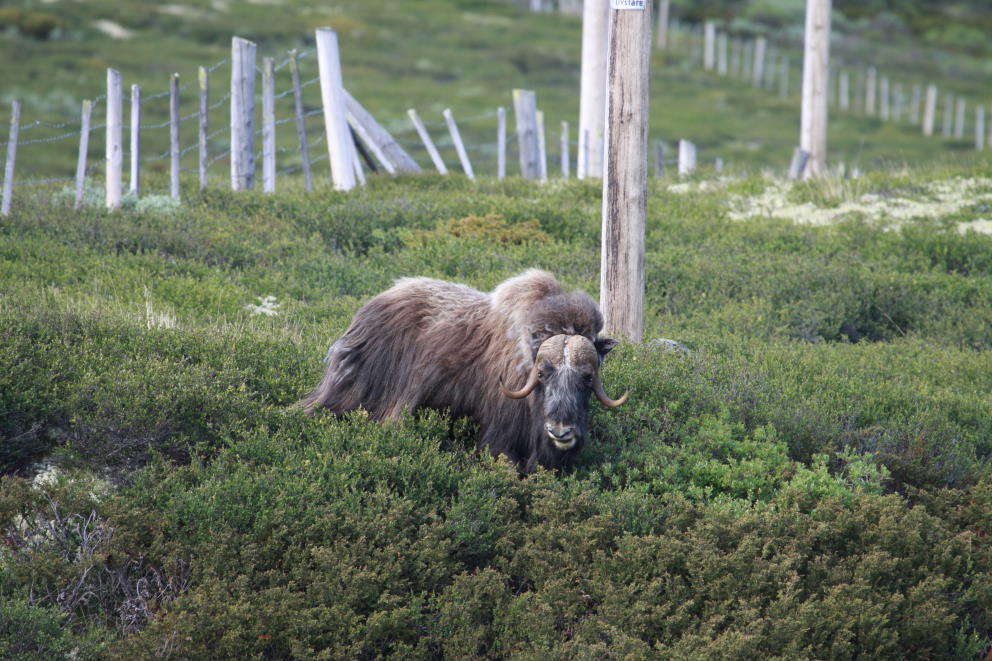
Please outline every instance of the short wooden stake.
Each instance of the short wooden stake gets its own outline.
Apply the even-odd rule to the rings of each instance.
[[[84,100],[82,104],[80,142],[76,173],[76,191],[74,207],[77,210],[81,208],[85,190],[85,183],[89,144],[89,139],[93,104],[91,100]]]
[[[232,190],[240,191],[253,189],[255,176],[255,131],[256,45],[252,42],[235,36],[232,40],[231,89],[231,179]]]
[[[841,110],[847,112],[850,108],[850,84],[849,73],[846,69],[839,72],[839,105]]]
[[[767,41],[765,37],[758,37],[755,43],[755,51],[753,63],[752,84],[756,88],[761,87],[764,79],[764,74],[767,46]]]
[[[569,123],[566,121],[562,121],[560,135],[560,161],[562,178],[566,179],[570,179],[570,152],[569,129]]]
[[[16,155],[19,138],[21,115],[21,103],[14,100],[11,105],[11,120],[5,161],[2,202],[0,202],[0,215],[9,216],[11,210],[16,159]]]
[[[450,108],[443,110],[444,116],[452,139],[465,175],[471,180],[475,180],[474,170],[470,161],[452,112]]]
[[[525,179],[540,179],[541,174],[540,165],[540,151],[538,129],[536,95],[532,90],[514,89],[513,94],[521,174]]]
[[[504,179],[506,176],[506,150],[507,140],[506,109],[500,106],[497,111],[497,179]]]
[[[879,110],[880,120],[887,121],[891,119],[890,109],[890,97],[889,80],[886,76],[882,76],[879,83],[879,97],[880,99]]]
[[[266,56],[263,60],[262,77],[262,117],[263,193],[274,193],[276,189],[276,140],[274,58]]]
[[[914,125],[918,125],[921,119],[920,112],[920,108],[922,100],[922,86],[919,84],[913,84],[912,96],[910,104],[910,123]]]
[[[949,93],[945,94],[943,124],[943,136],[946,140],[952,137],[953,127],[954,102],[953,95]]]
[[[692,142],[683,139],[679,141],[678,162],[678,173],[680,177],[684,176],[688,176],[694,173],[697,167],[697,153],[696,146]]]
[[[718,36],[717,43],[717,73],[722,76],[728,75],[729,64],[728,61],[728,36],[725,32],[721,32]]]
[[[201,65],[198,69],[199,102],[198,121],[198,169],[200,190],[205,190],[208,184],[209,152],[208,138],[209,134],[209,71]]]
[[[928,84],[926,92],[926,97],[923,116],[922,132],[924,136],[932,136],[934,132],[937,97],[937,87],[933,84]]]
[[[539,167],[540,181],[545,182],[548,180],[547,164],[547,156],[546,137],[544,115],[543,111],[537,111],[538,143],[539,161],[538,160]]]
[[[436,168],[441,175],[448,175],[448,170],[416,110],[411,108],[407,111],[409,116]]]
[[[140,168],[141,164],[141,132],[142,110],[142,91],[140,85],[134,84],[131,87],[130,165],[130,175],[129,192],[135,196],[140,195],[141,188],[140,184],[141,176]]]
[[[959,96],[957,99],[954,134],[955,139],[963,139],[965,134],[966,102],[964,98]]]
[[[806,171],[809,161],[810,154],[800,147],[797,147],[794,152],[789,171],[789,177],[796,180],[801,179]]]
[[[338,191],[352,190],[362,177],[357,160],[357,153],[347,123],[342,75],[337,33],[328,27],[316,30],[319,72],[324,113],[326,136],[334,187]]]
[[[106,202],[107,209],[115,209],[120,206],[122,198],[122,174],[123,162],[122,139],[122,122],[123,102],[122,77],[119,71],[108,69],[107,76],[106,141],[106,168],[105,172]]]
[[[977,151],[981,151],[985,149],[985,141],[986,137],[985,128],[985,110],[984,106],[980,105],[975,108],[975,148]]]
[[[716,59],[716,26],[714,21],[709,20],[704,23],[704,70],[711,71],[715,69]]]
[[[175,72],[170,79],[170,197],[175,200],[180,200],[180,161],[181,157],[180,138],[180,124],[181,120],[180,113],[179,74]]]
[[[869,116],[876,116],[876,111],[877,76],[877,70],[873,67],[869,67],[867,71],[865,94],[865,113]]]
[[[302,89],[300,80],[299,59],[297,49],[289,50],[289,62],[293,92],[295,118],[305,184],[305,190],[309,192],[313,191],[313,179],[309,151],[309,146],[302,95]]]

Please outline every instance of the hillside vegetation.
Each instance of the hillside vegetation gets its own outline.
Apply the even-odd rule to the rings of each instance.
[[[0,228],[0,531],[0,657],[18,659],[87,658],[610,658],[975,659],[992,632],[990,425],[992,394],[992,238],[958,228],[987,214],[992,170],[971,171],[903,172],[859,180],[859,192],[828,184],[784,186],[786,201],[826,211],[864,194],[927,200],[927,186],[969,183],[969,205],[883,232],[862,212],[823,228],[759,216],[731,221],[733,200],[758,198],[779,186],[760,178],[657,186],[651,189],[647,263],[647,337],[675,338],[691,349],[687,355],[646,344],[621,346],[603,368],[607,391],[632,391],[631,402],[614,411],[593,407],[593,441],[575,470],[520,479],[509,465],[474,450],[474,426],[433,414],[381,426],[360,416],[308,418],[289,406],[316,384],[326,348],[362,303],[398,277],[414,274],[452,279],[486,289],[530,266],[552,270],[568,285],[598,294],[598,184],[469,181],[428,176],[377,181],[358,192],[262,195],[207,191],[181,206],[71,213],[49,193],[23,202]]]

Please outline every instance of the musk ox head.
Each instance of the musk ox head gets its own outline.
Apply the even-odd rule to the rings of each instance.
[[[618,407],[627,401],[628,392],[616,401],[607,396],[600,379],[599,372],[603,357],[617,344],[615,340],[604,338],[593,341],[582,335],[559,334],[546,339],[539,345],[528,380],[520,390],[510,391],[500,382],[500,388],[505,396],[515,399],[529,398],[532,409],[542,424],[541,434],[549,447],[560,453],[578,451],[584,443],[588,429],[589,396],[594,393],[601,403],[610,408]]]

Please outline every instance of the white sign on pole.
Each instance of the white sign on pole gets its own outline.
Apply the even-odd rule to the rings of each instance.
[[[611,9],[616,10],[645,10],[646,0],[611,0]]]

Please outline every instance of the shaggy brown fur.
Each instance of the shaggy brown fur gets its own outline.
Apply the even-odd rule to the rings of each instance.
[[[553,275],[536,269],[501,283],[490,295],[462,285],[425,278],[399,279],[392,288],[375,297],[359,310],[345,334],[328,350],[325,375],[316,389],[300,403],[309,413],[322,406],[339,415],[363,407],[374,420],[391,420],[417,408],[446,409],[454,416],[470,416],[481,425],[480,443],[495,454],[503,453],[529,473],[538,464],[553,468],[573,462],[583,443],[588,416],[589,374],[567,381],[574,392],[568,396],[579,442],[564,452],[552,446],[545,428],[544,383],[523,399],[511,399],[500,392],[501,381],[509,388],[521,388],[532,369],[539,346],[552,335],[582,335],[595,345],[600,361],[616,342],[598,335],[604,323],[597,304],[583,292],[565,293]]]

